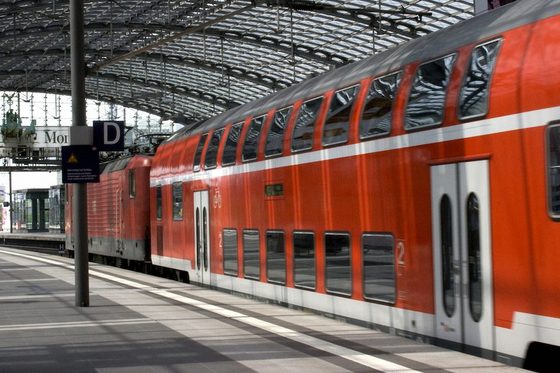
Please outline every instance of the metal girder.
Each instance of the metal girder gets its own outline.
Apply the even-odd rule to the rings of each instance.
[[[250,83],[266,87],[274,90],[292,85],[290,81],[280,81],[273,77],[257,73],[227,64],[221,65],[208,60],[202,60],[192,57],[154,53],[142,53],[135,58],[157,62],[163,62],[179,66],[187,66],[193,68],[200,69],[216,73],[221,73],[224,71],[229,75],[240,80],[244,80]],[[68,56],[68,51],[57,49],[42,50],[34,49],[35,50],[10,52],[11,51],[0,51],[0,58],[28,58],[38,56],[52,56],[59,57]],[[111,50],[107,49],[85,49],[85,55],[92,55],[99,54],[104,55],[110,55]],[[27,74],[41,73],[41,70],[30,70]],[[124,50],[112,51],[117,54],[127,52]]]
[[[203,31],[205,35],[229,40],[233,42],[244,43],[261,47],[266,47],[288,55],[294,54],[298,57],[327,65],[341,66],[349,62],[347,58],[335,55],[327,51],[313,51],[303,45],[293,44],[293,46],[284,40],[271,37],[267,35],[263,36],[256,34],[218,29],[207,28]],[[120,56],[90,67],[94,70],[100,70],[107,66],[121,61],[127,58],[132,58],[144,53],[148,50],[153,48],[151,45],[150,48],[139,48],[143,51],[125,52],[121,49],[113,50],[113,55]],[[53,33],[66,33],[68,28],[64,25],[50,25],[36,30],[29,28],[24,30],[20,30],[17,34],[18,37],[27,36],[35,36]],[[114,31],[131,29],[132,24],[127,25],[123,24],[113,25],[96,23],[85,25],[85,31],[108,32],[112,29]],[[156,29],[163,34],[166,34],[161,31],[175,31],[174,28],[169,28],[164,25],[136,25],[141,29]],[[7,32],[5,33],[0,33],[0,40],[14,38],[14,34]],[[161,40],[161,45],[169,43],[168,38],[163,37]],[[202,29],[195,32],[191,32],[188,34],[202,34]]]
[[[123,102],[150,112],[168,114],[187,112],[195,119],[262,96],[272,91],[286,87],[322,72],[386,49],[469,17],[474,4],[469,0],[402,0],[398,1],[328,0],[188,0],[176,2],[166,0],[148,1],[123,0],[102,2],[87,0],[85,4],[85,50],[90,95],[112,102]],[[0,89],[42,92],[68,92],[70,63],[68,16],[70,0],[12,0],[0,2]],[[171,107],[157,99],[157,95],[173,95],[176,107]],[[154,99],[144,100],[133,93],[149,91]],[[120,88],[115,93],[110,90],[113,84]]]

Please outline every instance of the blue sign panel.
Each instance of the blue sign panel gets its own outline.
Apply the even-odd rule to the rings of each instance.
[[[61,147],[62,163],[62,175],[63,183],[88,183],[99,182],[99,152],[90,145],[73,145]]]
[[[93,144],[99,151],[124,151],[125,126],[124,121],[110,121],[93,121]]]

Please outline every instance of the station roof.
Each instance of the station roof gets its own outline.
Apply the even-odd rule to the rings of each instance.
[[[440,0],[346,0],[235,0],[189,0],[183,1],[161,0],[109,0],[101,1],[85,0],[84,5],[85,26],[86,94],[88,98],[142,110],[182,124],[191,124],[294,84],[321,73],[358,60],[451,25],[473,16],[473,0],[458,1]],[[0,91],[42,92],[70,95],[70,57],[69,0],[14,0],[0,2]]]

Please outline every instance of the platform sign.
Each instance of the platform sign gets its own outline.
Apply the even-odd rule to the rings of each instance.
[[[93,149],[92,145],[73,145],[61,147],[62,165],[62,175],[63,183],[79,183],[77,184],[99,182],[99,151]]]
[[[96,148],[101,151],[124,151],[125,126],[124,121],[113,121],[109,120],[103,121],[93,121],[93,143]]]

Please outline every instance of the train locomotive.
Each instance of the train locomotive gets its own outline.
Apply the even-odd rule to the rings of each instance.
[[[91,259],[128,268],[143,269],[150,259],[149,224],[149,175],[152,156],[139,154],[133,156],[106,163],[101,166],[99,183],[88,184],[88,248]],[[65,212],[66,220],[66,247],[72,255],[74,249],[74,242],[72,234],[72,188],[67,188],[67,195]]]
[[[138,228],[137,234],[149,226],[148,240],[146,259],[153,265],[186,273],[192,282],[320,312],[517,365],[534,353],[556,355],[560,349],[560,257],[557,252],[560,235],[560,44],[560,1],[519,1],[474,18],[233,109],[190,129],[180,130],[162,144],[152,159],[144,197],[135,203],[149,205],[149,223]],[[128,199],[113,195],[111,209]],[[122,255],[117,247],[106,255]]]

